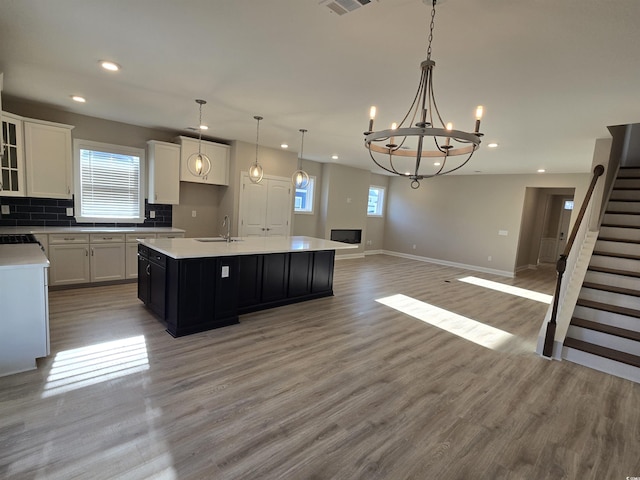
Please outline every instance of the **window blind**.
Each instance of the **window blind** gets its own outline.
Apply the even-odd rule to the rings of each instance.
[[[81,184],[80,193],[81,217],[134,219],[140,217],[140,156],[105,152],[80,148],[80,180]]]

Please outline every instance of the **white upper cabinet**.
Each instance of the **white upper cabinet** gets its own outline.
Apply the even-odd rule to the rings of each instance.
[[[180,136],[179,139],[181,146],[180,177],[180,181],[209,184],[222,185],[228,185],[229,181],[229,158],[230,146],[206,141],[202,141],[201,148],[201,152],[207,156],[211,162],[211,167],[209,173],[204,176],[198,176],[191,173],[188,167],[188,160],[191,155],[198,153],[198,139]]]
[[[152,140],[147,142],[148,148],[148,202],[151,204],[172,204],[177,205],[179,201],[180,159],[180,145]]]
[[[26,186],[27,196],[38,197],[68,199],[72,197],[72,169],[73,161],[72,157],[71,126],[24,119],[24,136],[26,171]]]
[[[2,126],[2,149],[0,159],[0,196],[25,196],[24,167],[24,156],[23,133],[22,121],[21,117],[16,116],[3,112],[1,124]]]

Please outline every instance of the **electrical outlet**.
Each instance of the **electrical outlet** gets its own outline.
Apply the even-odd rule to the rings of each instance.
[[[149,216],[151,219],[155,219],[156,218],[155,211],[151,210]]]
[[[4,215],[10,215],[10,206],[8,205],[2,205],[1,208],[1,214]]]
[[[196,210],[192,210],[192,217],[195,218],[196,216]]]
[[[73,207],[67,207],[66,210],[66,215],[69,216],[73,216],[74,212],[73,214]]]
[[[488,256],[488,261],[492,261],[492,256]]]
[[[412,246],[412,250],[413,248],[415,251],[416,247],[416,244],[413,244]]]

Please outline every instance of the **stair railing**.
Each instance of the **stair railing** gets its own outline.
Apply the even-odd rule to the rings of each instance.
[[[551,316],[547,326],[544,342],[543,351],[543,356],[548,357],[552,357],[557,321],[558,308],[563,276],[565,272],[567,264],[567,259],[570,253],[576,238],[579,229],[584,218],[587,207],[590,201],[598,179],[604,172],[604,165],[598,165],[594,168],[592,178],[571,233],[564,250],[560,256],[556,264],[557,278],[553,301]]]

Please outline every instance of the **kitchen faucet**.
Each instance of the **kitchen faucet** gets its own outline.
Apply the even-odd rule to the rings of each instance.
[[[224,215],[223,223],[222,225],[223,227],[227,227],[226,235],[222,235],[224,239],[228,242],[232,241],[231,240],[230,229],[231,228],[229,216],[228,215]]]

